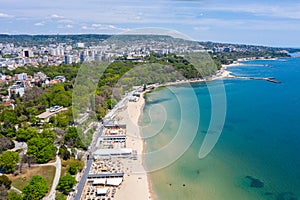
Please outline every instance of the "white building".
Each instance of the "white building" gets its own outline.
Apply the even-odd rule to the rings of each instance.
[[[14,85],[8,88],[8,96],[11,98],[13,94],[19,95],[21,98],[25,93],[25,89],[24,85],[20,84],[14,84]]]
[[[83,43],[76,43],[76,47],[79,48],[84,48],[85,46],[85,44]]]
[[[27,73],[20,73],[22,74],[17,74],[17,79],[20,81],[26,80],[28,77]]]
[[[34,57],[33,51],[30,49],[24,49],[22,52],[22,57],[26,57],[30,58]]]

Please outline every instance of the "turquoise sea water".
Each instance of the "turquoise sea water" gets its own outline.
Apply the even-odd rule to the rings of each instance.
[[[211,115],[211,102],[209,92],[206,84],[200,83],[189,86],[183,85],[157,89],[153,92],[146,95],[146,104],[140,124],[145,127],[141,130],[146,138],[146,152],[159,151],[171,141],[179,130],[188,136],[192,133],[196,125],[200,126],[191,145],[180,158],[167,167],[150,173],[153,189],[159,199],[239,200],[293,200],[300,199],[300,58],[290,58],[285,63],[281,60],[269,61],[252,61],[247,63],[258,65],[249,67],[236,67],[228,69],[236,75],[256,77],[274,77],[283,84],[276,84],[264,81],[252,80],[223,80],[226,92],[227,106],[226,118],[220,139],[211,153],[204,159],[198,159],[199,150],[209,126]],[[159,162],[174,156],[171,151],[170,154],[162,153],[161,158],[145,157],[145,166],[151,166],[155,162]],[[223,81],[213,81],[211,87],[218,87]],[[181,142],[177,142],[174,150],[179,148]],[[200,112],[198,117],[194,114],[198,108]],[[196,103],[192,96],[191,91],[196,95]],[[261,64],[268,64],[272,67],[261,66]],[[182,116],[184,112],[191,113],[187,115]],[[186,143],[183,138],[182,143]]]

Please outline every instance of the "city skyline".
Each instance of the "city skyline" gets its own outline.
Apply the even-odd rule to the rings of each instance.
[[[58,2],[48,1],[38,2],[34,0],[23,2],[19,0],[2,0],[0,11],[0,23],[2,27],[0,33],[9,34],[86,34],[90,33],[99,34],[115,34],[133,30],[138,28],[153,27],[173,29],[187,35],[195,40],[236,43],[288,47],[300,47],[300,40],[298,36],[300,33],[300,29],[297,25],[300,21],[300,3],[289,1],[282,2],[278,1],[245,1],[241,2],[235,1],[224,1],[216,0],[212,1],[200,0],[162,0],[156,1],[152,0],[148,1],[143,0],[139,1],[133,0],[125,1],[117,0],[115,1],[91,0],[83,2],[78,0]]]

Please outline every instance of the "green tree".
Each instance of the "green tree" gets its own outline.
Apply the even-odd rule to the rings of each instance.
[[[59,149],[59,154],[63,160],[66,160],[70,159],[71,155],[71,154],[68,150],[63,144]]]
[[[72,94],[70,91],[66,91],[63,85],[64,84],[55,84],[54,86],[50,88],[39,97],[39,101],[42,101],[47,100],[49,105],[49,106],[53,106],[57,105],[67,107],[71,105],[72,103]]]
[[[48,188],[46,180],[42,177],[38,175],[34,176],[33,176],[28,185],[24,187],[24,188],[22,191],[24,195],[24,200],[39,200],[43,198],[46,194],[48,192]]]
[[[12,138],[16,136],[16,132],[14,128],[6,128],[3,133],[3,135],[7,136],[8,137]]]
[[[30,119],[30,123],[34,124],[32,125],[37,125],[40,121],[36,116],[32,116]]]
[[[29,127],[25,128],[19,128],[16,135],[17,135],[17,136],[16,140],[20,142],[26,142],[32,138],[37,136],[38,134],[38,133],[37,129]]]
[[[115,108],[113,107],[117,104],[117,100],[115,99],[108,99],[107,102],[107,108],[110,109]]]
[[[67,127],[69,125],[69,121],[67,117],[64,113],[59,113],[56,118],[56,122],[58,127]]]
[[[17,191],[12,190],[8,193],[7,198],[7,200],[23,200],[23,195],[16,192]]]
[[[11,188],[11,184],[12,182],[7,176],[3,175],[1,176],[0,177],[0,186],[3,186],[1,185],[5,186],[6,189],[10,189]]]
[[[18,123],[19,121],[18,122],[18,117],[15,111],[10,109],[4,109],[1,114],[0,116],[0,120],[5,123],[13,124],[13,125]]]
[[[75,164],[71,164],[69,167],[68,172],[72,175],[76,175],[78,171],[78,170]]]
[[[52,159],[52,158],[55,154],[56,148],[53,143],[55,141],[51,138],[46,138],[34,137],[27,142],[28,146],[28,149],[27,154],[34,157],[38,163],[45,163]]]
[[[70,147],[84,148],[84,146],[80,138],[76,128],[74,127],[70,127],[69,126],[68,131],[64,138],[65,142],[66,145]]]
[[[13,172],[15,168],[17,163],[18,163],[20,158],[18,153],[13,151],[4,151],[0,157],[0,168],[2,168],[5,172],[6,173],[11,173]]]
[[[29,118],[25,115],[22,115],[17,119],[21,122],[26,122],[28,119]]]
[[[40,137],[45,138],[47,138],[51,140],[54,140],[55,136],[55,132],[51,130],[47,129],[44,129],[40,135]]]
[[[72,189],[73,187],[76,183],[76,179],[72,176],[69,174],[67,174],[67,175],[60,178],[59,183],[57,186],[57,189],[61,192],[66,195],[67,195],[74,189]]]

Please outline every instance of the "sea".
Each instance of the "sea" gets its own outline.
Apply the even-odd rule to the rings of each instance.
[[[295,57],[273,60],[257,60],[245,62],[248,66],[242,66],[227,68],[234,75],[244,77],[273,77],[282,83],[277,84],[263,80],[231,79],[217,80],[206,83],[198,83],[177,85],[158,88],[145,96],[146,102],[140,122],[139,121],[145,141],[145,149],[144,164],[148,171],[153,191],[157,199],[164,200],[187,200],[191,199],[200,200],[296,200],[300,199],[300,59]],[[198,155],[207,134],[214,134],[216,142],[212,142],[210,152],[202,158]],[[218,111],[221,119],[214,119]]]

